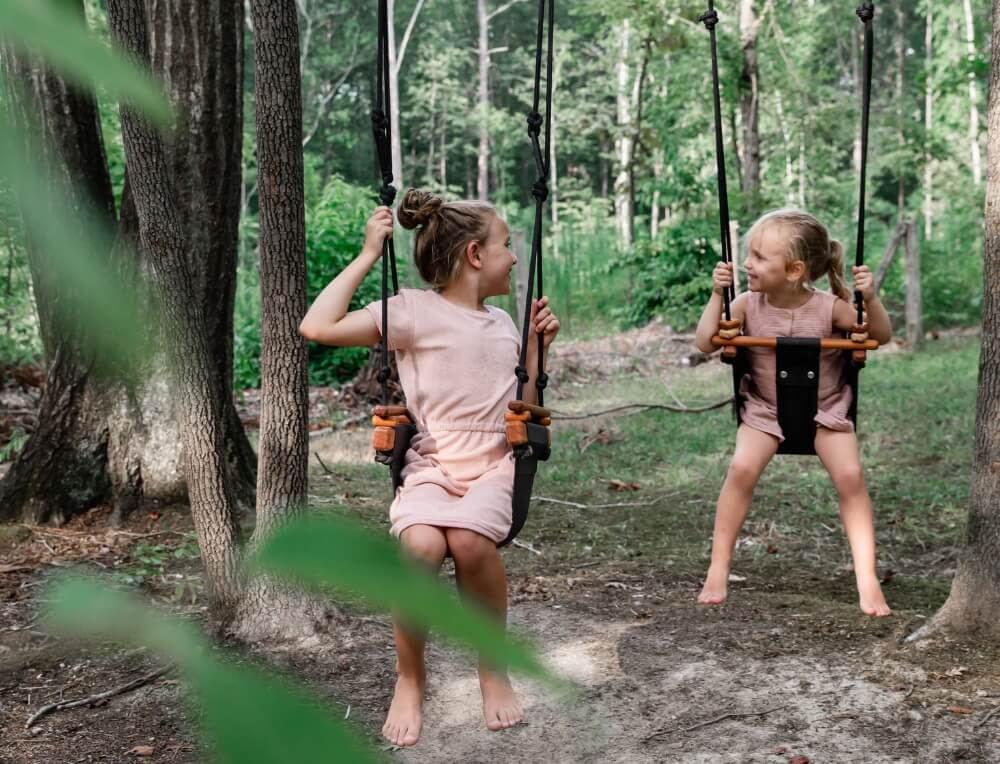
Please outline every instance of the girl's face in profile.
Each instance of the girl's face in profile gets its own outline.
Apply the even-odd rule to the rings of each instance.
[[[482,263],[481,282],[483,297],[506,295],[510,293],[510,275],[518,260],[511,250],[510,230],[506,223],[498,216],[492,216],[487,239],[481,246],[480,255]]]
[[[781,225],[771,222],[763,225],[749,241],[747,255],[744,265],[750,291],[768,293],[787,288],[795,283],[801,276],[793,272],[797,269],[788,267],[785,254],[786,244]]]

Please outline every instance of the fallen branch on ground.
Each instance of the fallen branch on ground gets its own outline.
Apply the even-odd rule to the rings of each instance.
[[[788,705],[781,705],[761,712],[743,713],[728,713],[711,720],[704,722],[685,728],[673,728],[659,731],[644,738],[643,742],[648,742],[656,738],[678,732],[689,732],[729,719],[763,716],[784,708]]]
[[[136,689],[143,686],[164,675],[173,669],[172,664],[160,668],[126,684],[101,693],[95,694],[85,698],[73,701],[62,701],[43,706],[30,717],[25,724],[25,729],[29,729],[42,717],[56,711],[83,706],[93,706],[101,702]]]
[[[638,507],[651,506],[663,499],[676,493],[662,495],[652,500],[643,502],[630,502],[598,504],[591,505],[541,496],[534,496],[533,501],[541,501],[568,506],[579,509],[599,509],[629,507]]]
[[[1000,710],[1000,706],[995,706],[992,710],[988,712],[986,716],[975,725],[976,730],[988,723],[993,716]]]
[[[514,539],[512,542],[513,546],[524,549],[530,552],[539,556],[544,556],[540,551],[534,548],[532,544]]]
[[[732,403],[731,396],[717,402],[695,407],[685,405],[655,404],[636,403],[624,405],[602,411],[574,414],[560,414],[554,409],[552,419],[562,421],[579,420],[627,411],[631,413],[639,413],[649,410],[664,410],[682,413],[703,413],[721,408]]]
[[[336,474],[324,463],[318,452],[314,452],[314,455],[324,472],[328,475],[332,475]]]

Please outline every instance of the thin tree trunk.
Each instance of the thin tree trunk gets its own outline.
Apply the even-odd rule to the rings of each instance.
[[[755,12],[754,0],[741,0],[740,13],[740,30],[743,64],[740,81],[740,100],[744,137],[742,188],[750,214],[755,217],[760,208],[760,159],[759,109],[760,89],[756,45],[760,22]]]
[[[982,182],[982,166],[981,151],[979,143],[979,123],[978,88],[974,71],[970,71],[968,75],[970,108],[969,115],[969,139],[973,180],[977,188]],[[976,51],[974,20],[970,0],[963,0],[967,53],[970,64],[975,61]]]
[[[795,176],[793,166],[791,143],[791,139],[783,107],[782,96],[781,91],[776,91],[775,97],[776,101],[776,111],[780,126],[785,153],[785,191],[786,203],[793,206],[795,202]]]
[[[915,220],[907,221],[905,240],[906,298],[905,316],[906,322],[906,334],[908,347],[914,350],[918,348],[923,336],[920,237]]]
[[[479,126],[479,136],[477,186],[477,199],[484,200],[488,199],[489,187],[489,70],[490,63],[489,40],[489,25],[490,17],[487,11],[487,0],[477,0],[477,8],[479,28],[478,43],[478,99],[477,110]]]
[[[633,238],[633,219],[631,177],[632,144],[634,140],[631,109],[629,60],[632,33],[629,19],[624,19],[620,33],[619,58],[616,66],[617,78],[617,125],[619,134],[616,140],[616,148],[618,171],[615,183],[615,209],[620,245],[626,250],[631,247]]]
[[[138,215],[140,239],[162,301],[170,371],[176,391],[192,515],[202,553],[213,618],[220,624],[227,623],[233,615],[241,588],[239,533],[236,517],[237,506],[229,484],[225,459],[223,406],[214,377],[216,373],[203,308],[190,289],[196,278],[188,263],[189,254],[182,231],[182,220],[170,177],[166,152],[161,137],[129,108],[121,108],[123,143]],[[149,65],[149,47],[145,16],[137,0],[109,0],[107,6],[109,27],[117,41],[138,60]]]
[[[933,0],[926,0],[925,39],[925,117],[924,190],[923,218],[924,222],[924,236],[927,241],[931,241],[933,236],[933,217],[934,213],[933,198],[934,161],[930,148],[934,123],[933,119],[934,97],[933,64]]]
[[[982,334],[976,414],[976,427],[973,471],[965,549],[961,554],[949,597],[930,622],[910,638],[917,639],[942,630],[980,635],[986,638],[1000,638],[1000,0],[992,2],[992,60],[988,104],[988,172],[985,212],[985,249],[983,279]]]
[[[249,543],[252,550],[260,547],[269,535],[305,508],[307,489],[308,439],[307,419],[308,407],[307,348],[297,329],[306,308],[305,239],[301,85],[299,68],[297,19],[293,0],[250,0],[254,27],[257,154],[260,183],[260,279],[262,306],[261,356],[262,385],[256,527]],[[314,637],[325,612],[322,604],[263,575],[248,582],[234,628],[243,639],[255,641]]]
[[[905,20],[901,0],[895,0],[894,7],[896,20],[895,33],[895,44],[896,62],[894,94],[897,138],[897,144],[901,147],[905,146],[904,118],[904,101],[905,45]],[[901,154],[896,166],[897,182],[897,209],[900,220],[904,219],[906,212],[906,197]]]
[[[652,199],[650,217],[650,233],[651,239],[655,240],[658,234],[660,218],[660,199],[661,195],[660,186],[662,179],[664,168],[664,152],[662,147],[656,147],[653,152],[654,189]]]
[[[410,18],[397,52],[394,18],[395,14],[395,0],[388,0],[389,42],[388,50],[391,110],[390,119],[392,168],[395,186],[399,189],[405,188],[402,166],[402,138],[400,128],[401,105],[399,95],[399,78],[408,43],[418,17],[426,0],[418,0]]]

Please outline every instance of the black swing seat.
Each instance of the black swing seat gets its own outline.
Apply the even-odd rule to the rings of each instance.
[[[508,545],[516,538],[527,520],[533,484],[539,461],[547,461],[551,453],[551,435],[547,426],[529,421],[524,423],[527,436],[527,442],[514,446],[515,470],[512,498],[512,524],[507,537],[497,544],[498,548]],[[389,466],[393,491],[399,490],[403,483],[402,474],[411,440],[418,429],[410,417],[405,417],[408,421],[392,424],[393,433],[391,450],[376,450],[375,461]]]
[[[816,417],[820,376],[819,366],[821,343],[819,338],[777,337],[776,342],[776,380],[778,421],[785,439],[780,443],[777,453],[787,455],[815,455]],[[723,355],[722,360],[733,366],[734,412],[738,424],[742,422],[740,389],[742,380],[750,373],[749,351],[744,346],[738,347],[735,356]],[[852,350],[844,350],[843,355],[847,383],[852,391],[852,399],[848,415],[857,430],[858,376],[864,364],[857,359]]]

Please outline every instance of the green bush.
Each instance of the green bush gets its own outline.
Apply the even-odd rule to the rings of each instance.
[[[328,181],[317,199],[306,201],[307,295],[311,303],[332,278],[351,262],[361,249],[366,221],[375,205],[368,190],[359,188],[334,175]],[[239,276],[234,319],[234,381],[238,389],[260,386],[260,290],[258,269],[254,266],[242,270]],[[351,378],[366,361],[369,351],[365,348],[330,348],[312,344],[309,351],[309,378],[312,385],[332,385]],[[377,268],[361,285],[350,306],[353,311],[380,297],[380,282]]]
[[[627,325],[640,326],[659,316],[676,327],[685,327],[695,323],[711,293],[711,272],[718,257],[711,243],[718,240],[718,221],[713,219],[698,218],[683,221],[661,229],[655,239],[637,241],[631,251],[621,256],[612,263],[614,268],[631,268],[634,272],[634,280],[629,299],[620,307],[614,309]]]

